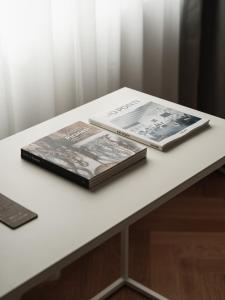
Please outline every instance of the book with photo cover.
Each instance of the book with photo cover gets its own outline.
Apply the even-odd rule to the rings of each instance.
[[[204,119],[196,114],[190,114],[187,108],[181,106],[156,97],[150,96],[152,100],[140,99],[135,99],[111,110],[99,115],[94,116],[89,119],[90,123],[109,130],[126,137],[137,141],[160,150],[164,150],[166,146],[194,131],[201,127],[205,126],[209,123],[209,119]]]
[[[91,189],[97,186],[98,184],[140,160],[146,157],[146,147],[142,145],[92,125],[79,121],[56,132],[42,138],[26,146],[21,149],[21,157],[69,179],[87,188]]]

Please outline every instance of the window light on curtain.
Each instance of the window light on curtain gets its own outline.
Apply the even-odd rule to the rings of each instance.
[[[145,52],[150,55],[152,50],[152,62],[149,66],[152,74],[156,74],[155,57],[160,51],[149,48],[145,51],[144,35],[149,39],[148,32],[142,27],[149,22],[144,21],[145,16],[151,21],[150,15],[156,16],[155,8],[163,10],[164,3],[174,3],[182,0],[157,0],[157,5],[155,0],[19,0],[0,0],[0,138],[1,138],[45,120],[121,87],[126,86],[141,90],[143,86],[143,56]],[[162,27],[164,19],[155,17],[151,20],[157,20],[160,26],[155,25],[156,29]],[[155,45],[162,44],[162,39],[156,39]],[[152,23],[149,32],[154,36]],[[156,67],[161,70],[161,59]],[[148,8],[150,13],[145,13]]]
[[[121,53],[127,56],[124,62],[124,77],[131,72],[131,59],[135,64],[132,69],[131,80],[136,81],[136,87],[140,88],[142,68],[142,1],[132,0],[114,1],[96,0],[8,0],[0,1],[0,113],[0,133],[1,137],[56,115],[120,87],[121,83]],[[126,45],[121,42],[121,35],[125,35]],[[133,51],[127,52],[128,48]]]

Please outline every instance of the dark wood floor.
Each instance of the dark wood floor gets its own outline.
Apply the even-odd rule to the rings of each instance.
[[[225,176],[217,171],[197,184],[159,208],[137,223],[132,226],[130,238],[131,247],[130,264],[130,273],[136,279],[172,300],[225,300]],[[35,288],[24,295],[23,300],[34,300],[38,299],[49,300],[83,300],[88,299],[119,276],[120,249],[119,236],[115,236],[104,244],[62,271],[61,276],[58,280],[46,282]],[[146,299],[127,288],[123,288],[109,300],[139,300]]]

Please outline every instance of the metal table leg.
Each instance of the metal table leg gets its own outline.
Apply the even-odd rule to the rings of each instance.
[[[106,299],[113,294],[123,287],[126,286],[145,296],[146,298],[154,300],[168,300],[168,298],[166,298],[145,286],[129,277],[129,227],[127,226],[121,233],[121,277],[119,278],[110,285],[100,292],[95,296],[90,299],[93,300],[102,300]]]

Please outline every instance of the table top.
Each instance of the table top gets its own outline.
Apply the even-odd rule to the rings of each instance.
[[[36,278],[43,277],[50,272],[62,267],[85,253],[127,225],[132,223],[221,166],[225,163],[225,120],[204,113],[200,115],[210,119],[210,127],[186,139],[165,153],[148,147],[147,162],[130,169],[95,191],[91,192],[65,179],[21,159],[20,154],[21,147],[57,130],[79,120],[87,121],[91,115],[108,110],[129,101],[139,98],[151,100],[151,96],[128,88],[123,88],[117,91],[7,138],[0,142],[0,167],[1,171],[0,192],[15,201],[34,211],[39,215],[37,219],[16,230],[12,230],[0,223],[0,297],[12,295],[16,291],[32,285]],[[189,109],[189,113],[195,113],[193,109]]]

